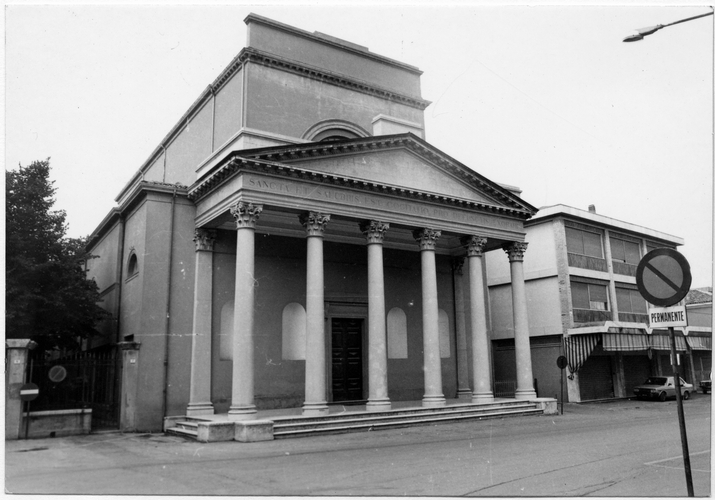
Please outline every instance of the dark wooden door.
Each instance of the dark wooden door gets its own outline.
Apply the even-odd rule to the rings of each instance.
[[[363,399],[363,362],[362,333],[363,319],[333,318],[331,327],[332,349],[332,387],[333,401],[354,401]]]

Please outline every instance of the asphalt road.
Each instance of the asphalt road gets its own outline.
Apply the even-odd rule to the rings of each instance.
[[[681,497],[687,495],[676,402],[618,401],[594,404],[566,404],[565,415],[514,418],[257,443],[198,443],[160,434],[131,434],[109,433],[75,437],[6,442],[5,489],[6,493],[41,494],[277,495],[378,496],[558,496]],[[710,496],[711,396],[698,394],[684,403],[695,496]]]

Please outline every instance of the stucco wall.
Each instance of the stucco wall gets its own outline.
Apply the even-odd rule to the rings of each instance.
[[[251,47],[287,58],[287,59],[348,76],[412,96],[420,96],[420,86],[419,75],[385,61],[376,60],[358,52],[351,52],[317,40],[301,36],[259,23],[254,22],[248,24],[248,43]]]
[[[527,302],[527,311],[529,322],[529,332],[532,337],[558,334],[562,334],[558,281],[556,276],[542,279],[526,281],[525,290]],[[514,338],[513,326],[513,314],[511,292],[511,284],[491,287],[489,291],[492,317],[492,338],[497,339]]]
[[[255,64],[249,64],[246,68],[248,78],[247,83],[247,94],[246,127],[299,138],[311,127],[320,121],[330,119],[346,120],[355,124],[368,131],[372,131],[372,121],[377,115],[382,114],[412,122],[424,124],[422,111],[401,104],[312,79]]]
[[[236,133],[241,127],[242,123],[243,101],[242,91],[243,89],[243,70],[239,70],[224,84],[215,96],[214,141],[213,148],[214,150],[218,148]]]
[[[213,127],[212,118],[212,104],[210,100],[188,121],[188,123],[167,148],[166,177],[164,182],[173,183],[178,182],[187,186],[192,184],[196,178],[195,172],[198,165],[209,156],[212,151],[212,144],[211,140]]]

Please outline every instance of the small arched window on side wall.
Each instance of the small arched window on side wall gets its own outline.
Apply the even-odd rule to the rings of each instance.
[[[136,253],[132,251],[129,257],[127,265],[127,280],[137,275],[139,271],[138,260]]]

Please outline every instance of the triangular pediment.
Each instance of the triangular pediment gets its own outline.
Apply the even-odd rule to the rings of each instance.
[[[497,207],[501,207],[535,213],[536,209],[509,190],[473,171],[412,134],[405,134],[320,143],[315,143],[248,150],[237,152],[241,157],[279,162],[298,169],[323,173],[348,179],[383,185],[402,191],[416,192],[441,198],[452,198]]]

